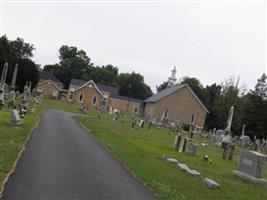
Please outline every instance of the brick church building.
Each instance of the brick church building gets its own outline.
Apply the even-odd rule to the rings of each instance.
[[[75,79],[71,79],[70,85],[68,90],[63,90],[63,84],[58,81],[53,75],[52,73],[46,72],[40,72],[40,80],[37,87],[42,90],[45,97],[63,100],[72,102],[76,104],[80,104],[82,103],[87,107],[94,107],[100,109],[104,109],[108,110],[109,108],[118,109],[123,112],[134,113],[138,113],[143,115],[147,119],[165,120],[174,122],[177,121],[187,124],[193,121],[195,125],[203,127],[204,125],[207,113],[209,112],[197,96],[187,84],[176,84],[176,69],[174,68],[168,82],[168,87],[158,93],[153,95],[144,101],[119,95],[119,88],[107,85],[97,84],[92,80],[86,81]]]

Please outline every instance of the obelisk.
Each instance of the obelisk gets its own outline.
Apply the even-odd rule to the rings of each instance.
[[[0,83],[0,109],[4,106],[5,102],[4,104],[5,89],[4,89],[6,77],[8,69],[8,65],[9,64],[5,63],[2,73]]]

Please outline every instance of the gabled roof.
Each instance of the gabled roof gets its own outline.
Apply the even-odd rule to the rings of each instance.
[[[155,94],[144,101],[144,102],[149,103],[153,103],[158,101],[164,98],[185,87],[189,88],[188,89],[192,94],[198,102],[204,109],[207,113],[209,113],[208,109],[207,109],[197,96],[192,90],[188,84],[178,84],[172,87],[168,88],[167,88],[163,90],[156,94]]]
[[[40,79],[43,80],[50,80],[56,83],[58,83],[63,84],[50,72],[44,71],[40,71],[39,74]]]
[[[101,84],[96,84],[101,91],[109,92],[111,97],[114,96],[118,95],[119,93],[119,88],[112,86],[105,85]]]
[[[76,91],[80,90],[82,88],[86,87],[90,87],[90,85],[94,85],[92,86],[99,92],[102,97],[104,95],[102,93],[94,82],[95,81],[91,80],[87,82],[86,82],[81,86],[74,91]]]
[[[53,81],[49,79],[50,80],[46,80],[39,83],[38,86],[42,85],[49,82],[53,85],[60,91],[63,90],[59,87],[58,86],[54,81]]]
[[[70,84],[71,85],[81,86],[85,84],[87,81],[76,79],[71,79]]]
[[[108,92],[112,95],[111,96],[119,93],[119,88],[112,86],[105,85],[101,84],[96,84],[99,89],[99,90],[103,91]],[[81,80],[77,79],[71,79],[70,84],[71,85],[81,86],[87,83],[88,81]]]
[[[100,91],[107,92],[109,92],[111,98],[119,99],[123,100],[128,101],[139,103],[143,103],[143,100],[132,98],[124,96],[120,96],[119,93],[119,88],[112,86],[110,86],[102,84],[96,84],[94,83]],[[91,81],[85,81],[77,79],[71,79],[70,84],[70,85],[74,85],[79,86],[79,88],[76,89],[82,88],[81,87],[84,86],[90,82]]]
[[[110,97],[112,98],[119,99],[121,100],[133,102],[142,104],[144,101],[139,99],[127,97],[125,96],[121,96],[117,94],[118,95],[114,95]]]

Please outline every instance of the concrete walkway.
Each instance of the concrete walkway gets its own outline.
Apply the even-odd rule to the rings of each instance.
[[[38,128],[34,130],[23,154],[17,164],[15,172],[11,176],[5,186],[3,194],[3,199],[12,200],[66,200],[105,199],[128,200],[156,199],[152,193],[137,180],[108,152],[89,134],[80,127],[73,119],[71,114],[55,110],[50,110],[42,114],[40,124]]]

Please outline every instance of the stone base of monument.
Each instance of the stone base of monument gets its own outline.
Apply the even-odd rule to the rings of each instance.
[[[237,170],[235,170],[234,172],[233,170],[233,175],[241,178],[246,181],[259,185],[265,187],[267,187],[267,180],[259,178],[256,178],[249,175],[245,173],[241,172]]]

